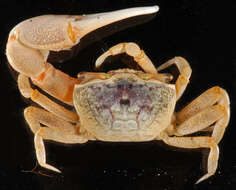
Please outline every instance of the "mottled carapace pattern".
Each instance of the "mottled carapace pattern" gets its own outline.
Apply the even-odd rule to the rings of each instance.
[[[99,138],[101,136],[102,140],[114,141],[119,135],[119,141],[129,141],[134,140],[139,141],[141,134],[146,134],[146,138],[141,140],[149,140],[155,137],[158,133],[160,129],[167,126],[162,126],[163,124],[162,118],[170,119],[173,112],[175,96],[175,90],[170,86],[165,85],[160,82],[154,81],[146,81],[141,79],[132,73],[118,73],[109,79],[105,80],[100,80],[96,82],[93,81],[84,85],[79,85],[75,88],[74,97],[75,104],[79,114],[88,117],[85,122],[81,121],[82,126]],[[151,125],[155,122],[155,126]]]

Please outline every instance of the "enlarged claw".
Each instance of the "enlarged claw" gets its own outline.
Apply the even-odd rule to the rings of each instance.
[[[48,93],[62,101],[69,104],[73,103],[72,98],[73,90],[75,84],[80,82],[78,79],[71,77],[64,73],[54,68],[47,60],[50,51],[58,51],[70,49],[75,45],[78,44],[81,38],[90,32],[104,26],[120,20],[135,16],[154,13],[158,11],[158,6],[152,6],[148,7],[133,8],[103,13],[77,16],[61,15],[45,15],[32,18],[24,21],[15,26],[10,32],[8,42],[7,41],[6,53],[9,63],[15,70],[24,75],[31,78],[34,84],[41,88]]]
[[[79,40],[87,34],[99,28],[112,23],[118,21],[131,17],[148,14],[154,13],[159,10],[158,6],[152,6],[148,7],[131,8],[122,10],[95,14],[85,15],[45,15],[32,18],[24,21],[17,25],[11,32],[9,38],[10,39],[15,36],[17,39],[27,46],[35,49],[46,50],[52,50],[57,51],[69,49],[73,46],[79,42]]]

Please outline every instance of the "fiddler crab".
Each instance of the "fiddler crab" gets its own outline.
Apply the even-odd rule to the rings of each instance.
[[[121,43],[112,47],[96,60],[96,68],[100,67],[107,57],[123,53],[131,56],[142,70],[124,69],[112,70],[107,73],[91,72],[79,73],[76,79],[55,68],[47,59],[50,51],[68,50],[79,43],[80,39],[90,32],[101,27],[120,20],[139,15],[152,14],[158,11],[158,6],[132,8],[111,12],[79,16],[59,15],[47,15],[35,17],[24,21],[15,26],[10,33],[6,48],[6,54],[10,64],[19,74],[17,82],[20,91],[23,96],[37,103],[41,107],[29,106],[24,111],[24,116],[30,128],[34,134],[34,142],[37,160],[40,166],[56,172],[62,172],[53,166],[46,163],[44,140],[50,140],[62,143],[84,143],[90,140],[94,140],[118,142],[136,142],[160,140],[171,146],[190,149],[205,148],[210,148],[207,165],[207,173],[196,182],[198,183],[213,175],[216,171],[218,162],[219,154],[218,144],[222,138],[230,118],[229,97],[225,90],[217,86],[210,88],[178,112],[174,112],[176,102],[182,95],[189,81],[191,69],[187,61],[181,57],[175,57],[156,68],[142,49],[135,43]],[[62,102],[75,107],[76,111],[70,110],[55,102],[37,89],[33,89],[32,84],[40,88],[44,91]],[[171,66],[175,65],[180,72],[175,84],[171,84],[172,74],[159,72]],[[212,135],[204,136],[195,136],[198,131],[208,131]]]

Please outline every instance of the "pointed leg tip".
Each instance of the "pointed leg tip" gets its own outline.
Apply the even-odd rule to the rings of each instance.
[[[45,163],[39,163],[39,165],[43,167],[58,173],[62,173],[60,170],[53,166]]]
[[[194,183],[197,184],[198,184],[207,179],[211,176],[213,175],[208,173],[207,174],[203,176]]]
[[[54,167],[53,166],[54,169],[52,170],[60,174],[62,173],[60,170]]]

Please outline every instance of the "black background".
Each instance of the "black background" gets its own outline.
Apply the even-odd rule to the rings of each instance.
[[[213,1],[207,0],[197,1],[181,0],[177,1],[169,0],[125,0],[115,1],[101,0],[97,1],[93,0],[79,1],[80,0],[20,1],[8,1],[2,0],[0,3],[1,15],[0,35],[1,51],[0,75],[1,79],[0,92],[1,109],[0,140],[0,190],[11,189],[16,190],[20,189],[71,190],[77,189],[82,190],[102,190],[106,189],[133,190],[153,189],[158,190],[206,189],[213,190],[236,189],[236,148],[234,119],[235,103],[235,90],[236,39],[235,20],[236,4],[228,1]],[[219,144],[220,150],[219,168],[214,176],[198,185],[194,185],[195,181],[203,175],[202,151],[188,151],[180,149],[171,148],[159,142],[133,143],[119,143],[89,142],[85,144],[71,146],[54,143],[46,142],[47,155],[48,163],[56,166],[64,172],[60,176],[37,166],[35,173],[23,171],[29,171],[36,165],[36,161],[33,143],[33,136],[24,120],[22,112],[30,103],[21,96],[17,88],[14,75],[9,68],[5,55],[5,49],[8,33],[16,24],[25,19],[44,14],[85,14],[108,11],[138,6],[144,6],[158,4],[161,10],[151,21],[117,32],[102,39],[102,35],[110,30],[115,31],[124,26],[129,25],[125,22],[121,22],[96,33],[89,38],[80,42],[86,44],[86,40],[93,40],[94,42],[79,50],[76,56],[65,63],[55,63],[56,67],[74,76],[81,71],[92,71],[97,57],[111,46],[120,42],[131,41],[138,43],[146,52],[155,64],[158,65],[175,56],[184,56],[189,62],[193,71],[190,83],[184,95],[176,105],[180,108],[207,89],[213,86],[218,85],[224,88],[228,91],[231,101],[231,120],[223,139]]]

